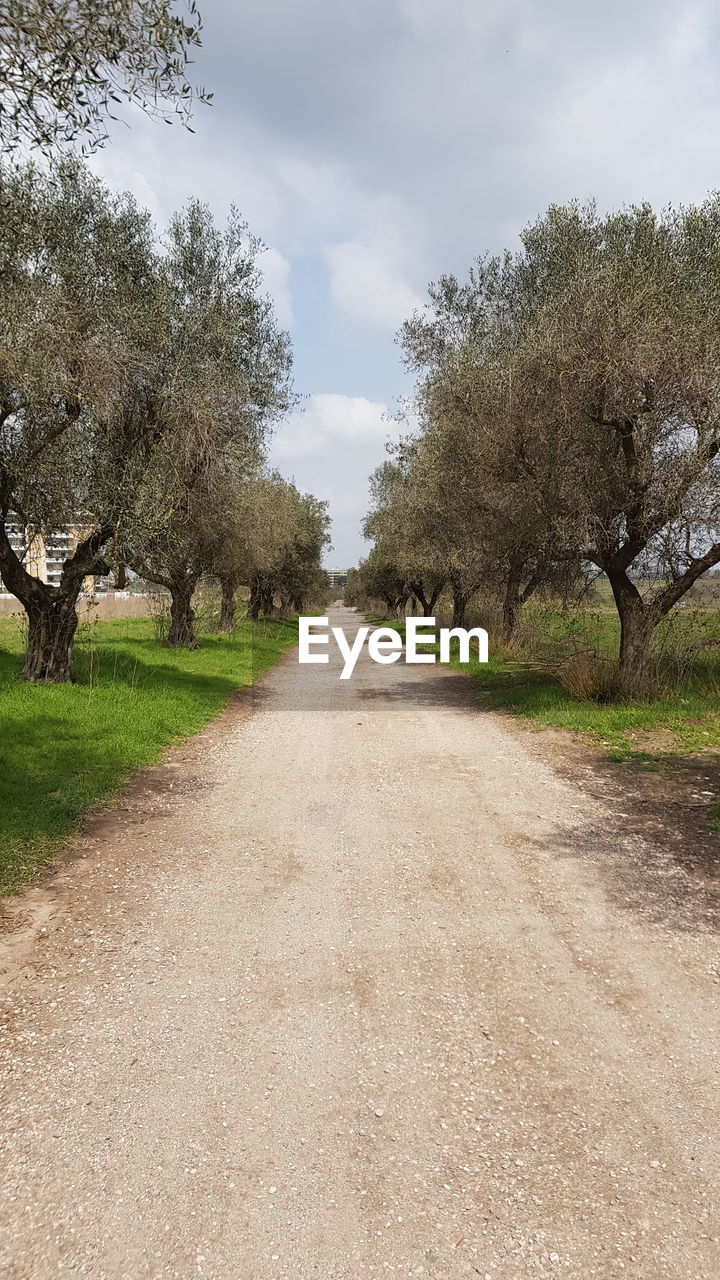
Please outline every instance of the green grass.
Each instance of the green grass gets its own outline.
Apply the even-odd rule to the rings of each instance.
[[[483,669],[475,661],[468,666],[469,673],[482,681],[491,705],[504,708],[535,723],[538,728],[552,727],[578,732],[605,748],[612,760],[635,759],[649,762],[665,754],[688,754],[720,745],[720,713],[708,690],[698,683],[668,697],[653,700],[606,704],[573,698],[550,673],[529,671],[521,674],[508,668],[502,660],[492,659]]]
[[[631,761],[645,768],[670,755],[680,756],[720,747],[720,612],[712,610],[675,615],[658,634],[658,648],[665,656],[671,683],[674,668],[680,676],[677,691],[657,699],[605,704],[573,697],[561,684],[552,670],[562,656],[589,647],[606,658],[617,654],[618,624],[614,614],[582,610],[565,618],[554,609],[528,606],[524,621],[525,641],[509,659],[494,653],[491,639],[489,664],[479,664],[476,659],[462,666],[454,659],[450,665],[478,680],[489,706],[505,709],[541,729],[551,727],[575,732],[603,748],[610,759]],[[384,622],[404,634],[404,625]]]
[[[297,639],[295,622],[241,622],[233,636],[205,636],[196,652],[158,647],[150,620],[130,619],[99,622],[81,629],[73,658],[73,685],[31,685],[17,681],[22,659],[22,634],[16,621],[3,618],[0,622],[0,893],[14,892],[47,863],[90,806],[114,796],[139,768],[156,762],[165,748],[194,734],[221,711],[235,691],[254,682]]]

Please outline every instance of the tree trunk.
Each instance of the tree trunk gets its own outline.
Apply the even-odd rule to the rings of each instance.
[[[650,664],[652,639],[654,628],[659,619],[653,610],[649,608],[635,585],[625,572],[616,574],[608,573],[620,621],[619,677],[623,692],[633,697],[647,689]]]
[[[636,610],[630,610],[620,615],[621,633],[619,670],[621,685],[624,692],[633,695],[641,693],[647,689],[650,663],[653,626],[644,615]]]
[[[233,631],[235,623],[236,605],[235,596],[237,585],[234,579],[225,578],[221,580],[222,595],[219,628],[220,632],[227,634]]]
[[[507,644],[511,643],[515,637],[522,607],[530,599],[542,580],[542,569],[537,569],[533,572],[523,588],[522,583],[528,571],[528,563],[526,559],[518,559],[511,565],[505,587],[501,636],[502,643]]]
[[[171,599],[171,622],[168,634],[168,644],[175,647],[182,647],[190,649],[197,648],[197,641],[194,631],[194,612],[192,606],[192,598],[197,579],[184,578],[170,583]]]
[[[434,616],[434,609],[443,588],[444,583],[441,583],[430,590],[429,597],[426,593],[425,583],[421,580],[419,580],[410,584],[411,591],[419,607],[422,611],[422,616],[427,617]]]
[[[465,621],[467,606],[469,599],[469,593],[462,592],[459,588],[453,587],[453,601],[452,628],[461,628],[465,626]]]
[[[479,584],[472,584],[463,588],[462,582],[459,574],[450,573],[448,581],[452,592],[453,605],[452,628],[465,626],[467,608],[470,601],[479,589]]]
[[[78,623],[76,607],[77,594],[53,596],[45,592],[37,594],[33,600],[25,605],[28,621],[28,638],[25,660],[21,675],[21,679],[33,682],[71,682],[70,665],[73,640]]]
[[[503,601],[501,639],[503,644],[509,644],[513,639],[516,631],[520,608],[518,597],[516,590],[507,587]]]
[[[109,574],[110,570],[100,551],[115,532],[114,521],[101,522],[77,545],[72,555],[64,561],[59,587],[52,587],[30,574],[19,558],[10,542],[6,525],[7,517],[7,497],[0,508],[0,570],[4,584],[17,598],[25,610],[28,620],[28,646],[21,678],[29,681],[56,682],[69,682],[72,645],[78,622],[76,606],[84,577]]]
[[[502,644],[510,644],[514,638],[520,613],[521,605],[520,587],[521,577],[521,571],[517,565],[512,565],[507,578],[503,600],[501,638]]]
[[[247,614],[248,618],[254,621],[258,619],[260,608],[261,599],[260,594],[260,586],[257,579],[252,579],[250,586],[250,596],[248,604]]]

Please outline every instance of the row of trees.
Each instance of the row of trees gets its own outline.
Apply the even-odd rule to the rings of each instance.
[[[414,406],[419,423],[372,478],[372,507],[364,531],[375,543],[355,585],[397,610],[412,596],[430,612],[443,585],[452,592],[456,625],[478,590],[493,592],[502,599],[505,639],[512,637],[523,605],[539,588],[571,590],[590,570],[607,574],[620,618],[620,668],[623,685],[632,692],[645,682],[654,628],[704,572],[720,562],[720,196],[713,195],[702,206],[656,213],[647,205],[600,217],[594,205],[555,207],[523,233],[520,251],[477,261],[464,284],[449,275],[430,288],[430,306],[406,322],[400,337],[407,365],[417,378]]]
[[[272,611],[276,594],[295,608],[320,584],[320,555],[328,539],[326,507],[264,469],[265,448],[273,424],[292,404],[290,347],[262,290],[257,260],[262,248],[235,211],[221,229],[203,204],[193,200],[174,219],[160,244],[150,217],[128,194],[113,194],[75,158],[43,171],[30,166],[0,172],[0,577],[26,610],[29,642],[23,675],[32,680],[68,680],[78,596],[87,575],[133,572],[166,588],[171,598],[171,644],[194,644],[192,595],[201,575],[214,574],[223,584],[223,626],[232,626],[236,588],[245,583],[251,588],[251,613]],[[65,561],[58,587],[32,576],[12,547],[10,525],[41,532],[72,524],[83,531],[74,553]]]

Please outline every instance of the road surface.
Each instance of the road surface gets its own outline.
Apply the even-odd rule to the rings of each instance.
[[[338,681],[340,665],[300,667],[291,653],[254,693],[251,714],[234,713],[145,778],[118,810],[91,825],[54,877],[17,906],[5,956],[0,1271],[8,1280],[42,1280],[64,1274],[104,1280],[382,1280],[386,1277],[505,1280],[533,1277],[717,1280],[720,1274],[719,976],[717,934],[657,909],[616,887],[637,855],[615,808],[568,782],[544,758],[543,739],[482,708],[471,682],[438,668],[375,665],[364,655],[351,681]],[[332,621],[353,631],[355,615],[336,609]]]

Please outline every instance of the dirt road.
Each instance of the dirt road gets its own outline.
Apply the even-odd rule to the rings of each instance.
[[[12,933],[5,962],[0,1276],[37,1280],[64,1274],[106,1280],[351,1280],[392,1276],[505,1280],[539,1277],[717,1280],[720,1275],[719,958],[717,933],[674,912],[672,860],[655,868],[667,880],[649,907],[632,878],[637,850],[615,805],[590,798],[543,761],[543,740],[482,709],[468,681],[436,668],[374,665],[364,656],[351,682],[338,681],[339,665],[300,668],[291,654],[258,689],[250,717],[230,717],[137,786],[122,809],[91,827],[53,880],[27,898],[28,930]],[[353,615],[337,611],[333,620],[352,630]]]

